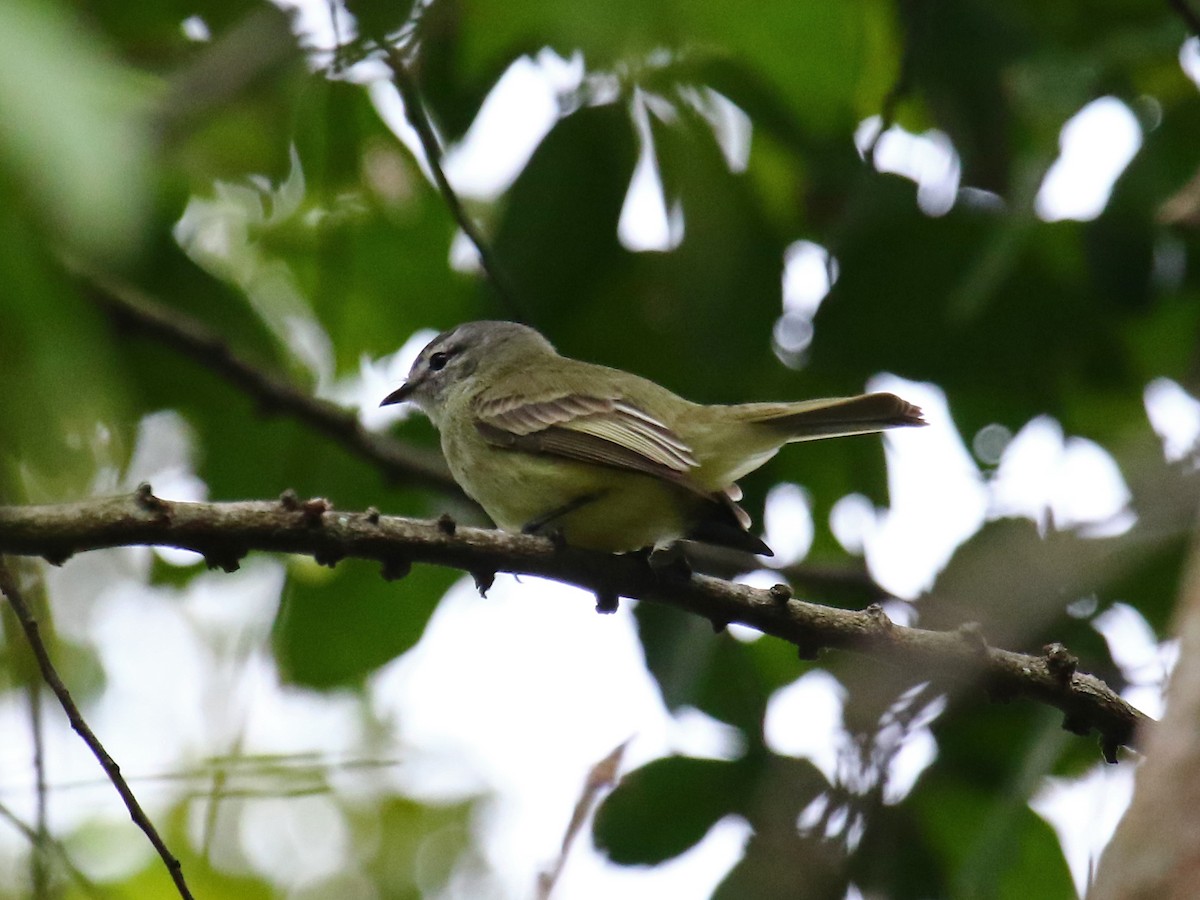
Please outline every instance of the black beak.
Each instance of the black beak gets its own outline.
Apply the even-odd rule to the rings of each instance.
[[[413,382],[409,381],[385,397],[380,404],[381,407],[401,403],[409,398],[416,386]]]

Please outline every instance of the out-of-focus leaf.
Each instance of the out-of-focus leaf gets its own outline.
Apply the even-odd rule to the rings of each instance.
[[[675,756],[657,760],[627,775],[597,810],[594,827],[596,845],[616,862],[625,865],[653,864],[675,857],[699,841],[713,824],[724,815],[740,810],[744,804],[749,770],[742,764]]]
[[[809,761],[764,754],[756,768],[756,780],[748,788],[741,811],[753,829],[743,857],[722,882],[713,896],[714,900],[734,900],[745,897],[779,900],[798,897],[807,900],[832,900],[845,896],[847,886],[846,853],[836,838],[831,840],[819,831],[801,833],[797,824],[799,813],[830,786]]]
[[[150,137],[145,118],[146,98],[131,73],[116,64],[98,36],[82,27],[65,6],[21,0],[11,0],[0,7],[0,114],[6,125],[0,132],[0,163],[9,175],[0,179],[19,189],[24,207],[44,231],[74,254],[109,256],[126,254],[139,243],[150,178]]]
[[[911,189],[892,177],[873,178],[871,209],[856,217],[834,252],[840,261],[840,278],[817,315],[812,367],[815,371],[878,370],[955,385],[956,417],[968,436],[992,421],[1018,427],[1039,412],[1060,412],[1070,385],[1097,372],[1116,382],[1126,367],[1102,303],[1085,282],[1072,274],[1081,259],[1080,227],[1073,223],[1045,223],[998,217],[980,210],[958,208],[939,218],[924,216],[913,205]],[[886,321],[887,328],[864,327],[863,321]]]
[[[429,616],[458,573],[439,567],[417,566],[403,581],[384,582],[376,568],[357,561],[342,562],[326,577],[308,567],[291,572],[282,599],[273,638],[276,659],[285,678],[294,683],[323,688],[357,684],[373,670],[407,650],[420,638]]]
[[[371,810],[372,816],[359,816],[359,832],[365,836],[378,836],[378,842],[371,842],[365,864],[382,896],[404,900],[417,900],[428,895],[430,889],[448,882],[455,866],[470,849],[473,806],[470,802],[432,805],[427,805],[399,797],[391,797],[377,811]]]
[[[798,121],[821,130],[852,130],[858,118],[876,109],[892,80],[892,66],[885,61],[895,50],[883,36],[892,31],[891,11],[882,3],[870,2],[822,3],[817,0],[772,0],[757,5],[753,15],[731,5],[700,2],[685,5],[680,22],[684,46],[697,45],[756,68],[768,82],[790,99],[792,116]]]
[[[698,2],[678,6],[657,2],[622,2],[601,7],[578,1],[525,0],[503,4],[482,0],[465,0],[444,5],[427,28],[438,39],[453,35],[467,83],[478,85],[495,81],[497,62],[549,45],[565,56],[580,50],[592,67],[624,69],[635,79],[660,64],[663,55],[736,60],[756,71],[788,103],[790,116],[821,129],[852,128],[856,117],[876,108],[892,79],[894,68],[892,12],[883,2],[852,2],[832,6],[811,0],[766,2],[756,7],[754,16],[720,3]],[[440,48],[434,60],[444,60],[447,49]]]
[[[1002,785],[1011,792],[1014,788],[1007,780],[1018,778],[1014,760],[1027,760],[1037,756],[1037,763],[1025,777],[1029,783],[1022,787],[1032,787],[1038,778],[1053,771],[1065,744],[1072,739],[1061,727],[1061,715],[1024,703],[989,702],[981,687],[965,686],[948,698],[947,709],[931,727],[938,744],[938,769],[928,773],[937,791],[940,777],[959,779],[972,790],[999,790]],[[917,789],[918,794],[925,790],[923,778]],[[1095,759],[1095,744],[1088,747]]]
[[[239,874],[218,870],[199,854],[183,854],[173,848],[172,853],[178,856],[190,891],[196,896],[219,896],[228,900],[268,900],[276,894],[276,890],[262,879],[252,874]],[[168,897],[174,890],[159,858],[155,855],[141,871],[121,881],[122,888],[136,896],[149,898]],[[85,832],[76,839],[81,843],[110,837],[105,834],[90,835]],[[171,843],[172,848],[187,844],[184,840]]]
[[[787,681],[768,682],[755,662],[755,648],[738,643],[726,634],[714,634],[712,628],[693,616],[680,616],[675,610],[644,603],[638,606],[636,613],[647,666],[658,682],[668,708],[674,711],[690,705],[719,720],[740,728],[748,741],[758,743],[761,739],[762,718],[770,692]]]
[[[455,5],[461,34],[458,51],[459,66],[472,80],[486,77],[495,71],[497,59],[509,60],[548,45],[566,54],[578,49],[596,66],[609,67],[622,60],[634,60],[658,47],[676,45],[679,32],[677,10],[669,10],[661,3],[620,0],[601,6],[580,0],[517,0],[511,3],[492,0],[463,0]]]
[[[17,207],[0,202],[0,280],[4,293],[4,323],[0,330],[0,361],[3,383],[0,393],[0,462],[17,478],[0,477],[0,485],[24,484],[24,496],[10,496],[6,502],[60,500],[85,495],[99,470],[124,466],[133,426],[116,354],[97,310],[75,292],[69,280],[56,267],[37,233],[29,229]]]
[[[354,85],[333,83],[311,87],[297,113],[297,151],[305,173],[307,195],[294,227],[266,237],[266,247],[288,261],[333,342],[340,370],[355,370],[362,354],[380,355],[394,351],[420,327],[444,328],[480,314],[478,300],[480,277],[457,272],[449,266],[451,243],[457,227],[443,200],[393,134],[385,128],[364,90]]]
[[[879,507],[887,506],[886,464],[882,439],[874,434],[827,441],[804,442],[786,447],[761,470],[742,482],[744,488],[760,490],[782,481],[803,485],[811,500],[815,530],[813,544],[807,558],[811,561],[839,560],[839,565],[846,561],[846,552],[835,539],[829,525],[829,515],[834,503],[850,493],[863,494]],[[808,389],[802,376],[796,379],[799,386],[788,399],[801,399],[832,394],[836,396],[854,394],[865,388],[865,384],[849,385],[844,390]],[[833,594],[821,593],[812,599],[842,605]],[[857,599],[851,591],[849,598],[852,603]],[[864,606],[868,602],[858,601],[858,607]]]
[[[911,69],[908,78],[932,111],[937,125],[949,134],[962,157],[966,182],[989,190],[1005,192],[1010,188],[1013,136],[1009,112],[1010,100],[1003,83],[1007,68],[1029,48],[1029,38],[1019,24],[988,3],[972,0],[945,9],[918,2],[900,8],[905,30],[905,45]]]
[[[239,0],[160,0],[156,2],[131,5],[118,0],[91,0],[88,9],[94,21],[103,23],[106,33],[125,50],[136,65],[146,68],[168,67],[186,53],[191,42],[181,25],[190,16],[195,16],[211,34],[220,34],[245,17],[248,6]]]
[[[560,122],[542,141],[529,164],[508,193],[493,244],[521,301],[529,307],[535,324],[556,338],[564,325],[585,310],[597,310],[607,282],[622,266],[624,253],[617,241],[618,217],[636,156],[635,143],[626,113],[616,105],[581,109]]]
[[[605,305],[614,315],[662,337],[651,353],[641,352],[638,369],[701,402],[734,402],[762,398],[760,392],[786,371],[769,353],[769,333],[780,311],[783,253],[786,241],[769,219],[749,177],[731,171],[707,124],[681,104],[678,122],[664,124],[651,116],[652,133],[668,211],[676,208],[682,216],[683,238],[677,250],[663,254],[640,254],[635,271],[644,283],[630,286]]]
[[[281,147],[280,134],[288,129],[291,104],[279,102],[279,88],[286,90],[307,81],[301,50],[292,32],[290,19],[284,10],[273,5],[251,6],[234,23],[202,19],[212,38],[178,48],[177,63],[168,80],[167,90],[156,110],[156,128],[164,145],[178,150],[182,145],[188,163],[198,164],[205,155],[211,161],[246,163],[261,156],[264,148]],[[203,156],[187,146],[192,138],[207,131]],[[256,128],[242,128],[240,134],[229,125],[246,124],[248,113]],[[279,153],[267,151],[266,157],[279,159]],[[217,146],[226,152],[211,153]],[[193,12],[192,23],[201,16]]]
[[[267,416],[238,391],[200,365],[181,359],[154,341],[139,341],[130,343],[129,352],[137,374],[141,400],[147,411],[166,408],[179,410],[195,430],[197,439],[197,471],[214,499],[240,499],[276,495],[290,487],[307,496],[328,493],[327,487],[293,484],[289,472],[299,465],[306,467],[313,457],[314,437],[296,422]],[[332,499],[339,505],[344,502],[335,495]]]
[[[1195,365],[1194,344],[1183,336],[1200,333],[1200,293],[1193,288],[1159,298],[1152,313],[1131,323],[1122,335],[1137,366],[1140,378],[1147,382],[1156,377],[1168,377],[1187,382],[1193,377]]]
[[[988,524],[962,547],[938,579],[933,590],[919,601],[923,627],[951,629],[964,622],[978,622],[987,639],[1001,647],[1037,649],[1047,640],[1045,630],[1048,623],[1055,620],[1068,605],[1098,589],[1116,561],[1113,544],[1099,540],[1088,540],[1069,533],[1056,533],[1048,537],[1040,536],[1034,523],[1024,520],[1001,520]]]
[[[868,815],[865,836],[848,864],[850,880],[868,897],[877,892],[893,900],[921,900],[925,898],[953,896],[946,882],[946,875],[936,849],[931,845],[930,834],[922,828],[909,803],[872,807]]]
[[[1023,797],[992,788],[980,790],[959,782],[944,780],[937,784],[928,784],[913,797],[913,803],[931,845],[942,857],[950,876],[950,897],[1014,898],[1030,896],[1050,900],[1073,896],[1074,889],[1065,861],[1049,826],[1023,802]]]
[[[285,371],[287,355],[263,320],[249,305],[243,291],[202,267],[185,253],[170,233],[180,209],[162,209],[158,214],[152,240],[141,260],[126,273],[126,278],[152,301],[194,319],[221,336],[235,355],[272,371]],[[138,383],[166,406],[187,393],[193,362],[179,361],[177,354],[163,354],[154,339],[115,331],[112,339],[122,341],[123,356],[134,366]]]

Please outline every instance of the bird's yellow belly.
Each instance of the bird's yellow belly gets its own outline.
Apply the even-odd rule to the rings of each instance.
[[[695,503],[695,497],[683,489],[650,476],[554,457],[548,457],[494,447],[481,441],[466,454],[456,453],[452,445],[445,448],[454,478],[485,510],[502,530],[519,532],[538,524],[542,533],[558,531],[571,546],[614,552],[625,552],[681,538],[687,529],[687,512]]]

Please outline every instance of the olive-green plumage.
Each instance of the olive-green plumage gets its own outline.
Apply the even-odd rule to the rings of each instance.
[[[655,383],[628,372],[564,357],[537,331],[514,322],[469,322],[438,336],[421,351],[404,385],[384,399],[383,405],[412,399],[440,431],[443,451],[454,478],[505,531],[558,531],[572,545],[620,553],[689,537],[769,554],[769,548],[748,532],[749,518],[737,505],[737,479],[761,466],[787,442],[874,432],[896,426],[925,424],[918,408],[889,393],[812,401],[707,406],[687,401]]]

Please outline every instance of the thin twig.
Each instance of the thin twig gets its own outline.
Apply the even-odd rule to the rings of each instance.
[[[7,822],[36,847],[42,841],[58,855],[60,863],[68,874],[85,894],[95,900],[103,900],[105,893],[78,868],[71,859],[66,849],[60,842],[49,837],[42,838],[36,829],[23,821],[4,804],[0,804],[0,818]]]
[[[485,237],[467,212],[445,173],[441,163],[442,149],[419,92],[409,70],[409,64],[400,48],[391,42],[385,42],[384,47],[393,78],[403,103],[406,117],[417,134],[436,186],[453,218],[477,251],[481,265],[501,300],[515,320],[529,324],[533,324],[508,282]]]
[[[423,451],[364,428],[354,411],[306,393],[284,379],[267,372],[235,354],[222,336],[185,313],[165,307],[131,286],[94,278],[91,282],[92,297],[120,326],[146,334],[217,374],[255,400],[263,411],[288,415],[375,466],[383,475],[399,481],[414,482],[461,498],[461,490],[454,482],[440,454],[432,451]]]
[[[58,699],[72,727],[92,752],[126,805],[132,819],[146,835],[165,865],[180,896],[186,900],[192,900],[192,895],[184,879],[180,862],[170,851],[155,827],[143,810],[115,762],[89,727],[56,670],[39,633],[39,626],[26,602],[6,561],[0,556],[0,593],[7,597],[34,655],[43,678]]]
[[[45,755],[41,682],[33,682],[27,689],[33,748],[33,765],[35,773],[35,827],[37,840],[34,845],[31,857],[31,878],[34,897],[41,900],[50,896],[46,855],[44,849],[49,836],[47,817],[47,790],[45,772]]]
[[[130,545],[172,546],[201,553],[210,566],[233,570],[250,550],[306,554],[330,566],[346,556],[379,561],[386,575],[400,578],[413,561],[462,568],[486,584],[489,574],[502,571],[542,576],[582,587],[598,596],[598,608],[611,609],[617,597],[637,598],[678,607],[721,625],[740,623],[794,644],[805,659],[828,647],[883,658],[926,677],[979,678],[994,698],[1007,700],[1021,695],[1055,707],[1065,713],[1064,726],[1075,732],[1099,731],[1105,758],[1115,762],[1118,746],[1137,747],[1139,726],[1149,720],[1096,677],[1078,672],[1073,659],[1059,646],[1038,657],[991,647],[977,630],[936,631],[895,625],[876,604],[863,611],[843,610],[795,600],[785,587],[762,590],[705,576],[674,577],[657,573],[642,554],[611,555],[563,547],[545,538],[449,525],[453,520],[424,521],[366,513],[334,512],[324,500],[299,501],[289,493],[277,501],[208,504],[167,501],[154,497],[145,484],[134,495],[48,506],[0,507],[0,552],[42,556],[58,564],[80,551]]]
[[[228,797],[230,765],[213,765],[209,790],[204,794],[205,804],[205,817],[201,846],[204,858],[210,858],[217,836],[220,802]],[[245,724],[243,720],[232,746],[226,756],[233,759],[240,759],[245,735]]]
[[[564,868],[571,849],[603,794],[615,785],[620,768],[629,740],[625,740],[592,767],[584,784],[563,837],[559,855],[553,864],[539,875],[537,882],[537,900],[549,900]]]

